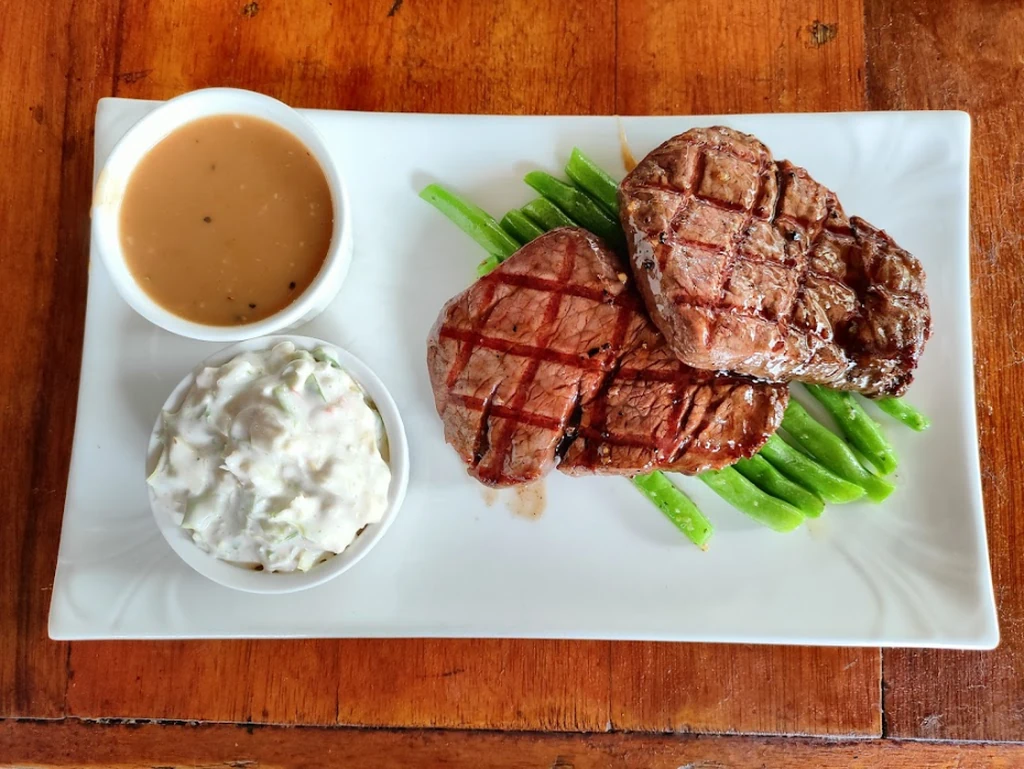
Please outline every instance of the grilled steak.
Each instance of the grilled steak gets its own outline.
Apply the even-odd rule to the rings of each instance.
[[[690,130],[665,142],[640,162],[619,187],[620,207],[635,277],[652,317],[681,361],[697,368],[737,372],[777,382],[796,380],[818,383],[875,396],[902,394],[908,386],[931,329],[922,265],[884,232],[857,217],[847,218],[835,194],[786,161],[775,162],[769,150],[754,137],[721,127]]]
[[[446,439],[466,462],[472,475],[490,485],[508,485],[536,480],[555,466],[570,474],[602,473],[632,475],[658,468],[688,473],[723,467],[755,452],[778,426],[789,395],[785,386],[758,383],[742,377],[697,370],[679,363],[646,316],[639,297],[629,283],[626,265],[596,237],[581,229],[567,228],[550,232],[519,250],[499,267],[446,304],[429,336],[427,362],[438,412],[444,423]]]

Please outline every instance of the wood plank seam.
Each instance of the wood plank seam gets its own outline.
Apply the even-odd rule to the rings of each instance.
[[[414,734],[436,733],[454,735],[518,737],[523,736],[556,736],[567,738],[605,735],[609,736],[672,737],[683,740],[694,739],[737,739],[786,741],[806,740],[829,745],[890,743],[894,744],[913,743],[928,745],[991,745],[1024,746],[1024,740],[904,737],[888,737],[853,734],[838,736],[796,732],[786,733],[711,731],[678,732],[672,731],[651,731],[617,728],[609,723],[604,730],[572,731],[549,731],[531,728],[511,729],[450,727],[392,726],[379,727],[344,724],[303,724],[246,720],[217,720],[174,718],[90,717],[69,715],[58,717],[14,716],[0,717],[0,724],[52,726],[66,725],[70,726],[123,727],[134,729],[150,726],[200,729],[208,727],[234,727],[252,734],[259,730],[299,730],[327,733],[339,732],[364,733],[388,732]]]
[[[676,769],[680,766],[743,769],[783,766],[793,769],[988,769],[1021,765],[1024,760],[1024,743],[870,739],[846,740],[677,735],[609,734],[571,735],[529,732],[316,728],[220,724],[158,723],[117,723],[100,721],[19,719],[0,722],[0,765],[65,766],[118,766],[135,769],[202,766],[212,769],[264,766],[313,768],[343,766],[359,769],[399,766],[409,769],[488,766],[515,769],[525,766],[544,766],[580,769]]]

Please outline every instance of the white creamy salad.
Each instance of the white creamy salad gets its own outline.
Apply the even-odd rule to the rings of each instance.
[[[225,561],[275,571],[306,571],[323,559],[344,550],[364,526],[380,521],[385,511],[391,474],[381,451],[384,440],[382,421],[362,390],[340,366],[330,349],[299,350],[290,342],[283,342],[266,352],[244,352],[222,366],[206,368],[199,374],[177,413],[164,413],[159,460],[148,480],[157,505],[173,512],[198,546]]]

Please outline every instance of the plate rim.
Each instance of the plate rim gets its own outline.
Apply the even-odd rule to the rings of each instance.
[[[967,323],[965,360],[976,372],[970,284],[970,194],[971,116],[963,110],[888,111],[803,113],[750,113],[727,115],[519,115],[371,112],[298,108],[302,113],[314,118],[319,114],[377,118],[492,121],[497,120],[533,121],[538,120],[606,120],[611,118],[625,120],[704,121],[758,119],[811,119],[819,117],[870,117],[883,120],[906,115],[927,115],[948,122],[949,130],[957,133],[957,153],[963,153],[963,220],[966,224],[957,250],[962,256],[967,279],[959,288],[957,301],[962,303]],[[991,649],[998,645],[1000,636],[982,487],[978,434],[976,378],[972,375],[964,379],[965,396],[973,406],[962,415],[961,429],[973,448],[966,474],[971,483],[972,523],[978,534],[977,560],[983,567],[985,585],[980,585],[987,598],[983,614],[985,628],[968,641],[941,642],[900,639],[833,639],[760,636],[754,637],[716,634],[714,638],[686,637],[687,642],[752,643],[756,644],[965,649]],[[66,617],[59,616],[57,603],[61,558],[66,530],[62,527],[48,623],[49,636],[55,640],[117,639],[246,638],[268,637],[289,638],[339,637],[522,638],[573,638],[582,640],[598,637],[586,634],[564,635],[522,632],[516,634],[458,633],[451,635],[427,633],[387,633],[348,636],[333,634],[324,636],[284,633],[272,636],[265,634],[126,634],[74,632]],[[96,116],[97,138],[103,113],[130,105],[148,104],[155,107],[160,101],[106,97],[98,101]],[[679,641],[678,637],[655,633],[600,637],[605,640],[646,640]],[[66,514],[79,430],[78,410],[76,405],[75,430],[65,501]],[[94,280],[93,267],[102,269],[101,265],[90,265],[88,284]],[[83,337],[83,348],[88,335],[87,325]]]

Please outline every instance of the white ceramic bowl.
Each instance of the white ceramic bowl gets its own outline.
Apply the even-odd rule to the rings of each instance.
[[[180,382],[167,399],[157,418],[148,446],[147,477],[155,466],[161,446],[158,438],[164,411],[177,411],[198,374],[204,367],[222,365],[241,352],[268,350],[280,342],[291,341],[297,348],[310,350],[322,346],[336,352],[340,364],[365,391],[374,403],[383,421],[387,442],[391,475],[387,507],[381,521],[367,526],[345,550],[305,572],[283,573],[253,570],[220,560],[199,548],[188,533],[178,525],[174,512],[158,503],[152,489],[148,486],[152,511],[159,529],[173,550],[192,568],[221,585],[253,593],[287,593],[311,587],[326,582],[352,567],[381,539],[397,515],[406,493],[409,470],[408,446],[404,426],[396,405],[382,382],[363,362],[349,353],[321,340],[301,336],[283,335],[244,341],[227,348],[209,357]]]
[[[176,334],[202,340],[227,342],[253,338],[293,328],[312,319],[326,308],[338,293],[351,262],[352,242],[349,204],[342,180],[325,143],[311,123],[296,111],[279,101],[256,92],[225,88],[211,88],[191,92],[167,101],[137,122],[118,142],[100,173],[93,197],[92,220],[94,252],[99,254],[119,293],[138,313],[153,323]],[[135,280],[126,264],[119,234],[121,208],[127,183],[140,160],[158,143],[182,125],[201,118],[226,114],[248,115],[269,121],[290,132],[307,147],[324,172],[332,198],[334,230],[324,265],[311,285],[289,305],[276,314],[256,322],[235,326],[212,326],[189,321],[163,308],[148,296]]]

